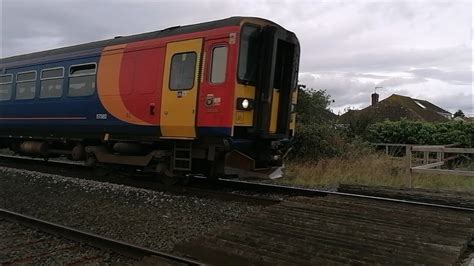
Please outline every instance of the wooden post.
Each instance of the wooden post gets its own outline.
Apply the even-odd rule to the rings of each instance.
[[[411,150],[412,146],[408,145],[406,147],[406,154],[405,158],[406,162],[406,173],[408,181],[409,188],[412,188],[412,173],[411,169],[412,159],[412,152]]]
[[[439,162],[443,161],[443,159],[442,152],[437,152],[436,155],[436,161]],[[442,167],[439,166],[435,168],[439,169]]]
[[[454,159],[458,156],[452,156],[445,158],[448,154],[474,154],[474,148],[450,148],[454,145],[426,145],[418,146],[414,145],[407,148],[407,154],[406,165],[407,177],[410,184],[409,185],[411,188],[413,185],[413,180],[412,174],[415,173],[441,174],[446,175],[451,174],[455,175],[472,176],[474,177],[474,171],[449,170],[447,169],[434,169],[439,168],[446,162]],[[418,166],[412,167],[413,152],[415,152],[415,157],[417,163],[420,159],[416,156],[421,152],[423,152],[423,159],[422,157],[423,164]],[[432,159],[430,160],[429,156],[431,152],[436,153],[436,159]]]
[[[385,145],[385,152],[388,157],[389,154],[389,146],[387,145]]]

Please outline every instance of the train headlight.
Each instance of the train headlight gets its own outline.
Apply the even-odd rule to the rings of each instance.
[[[237,101],[237,109],[240,110],[251,110],[253,109],[253,105],[254,101],[253,99],[243,98],[238,98]]]
[[[244,99],[242,102],[242,107],[243,109],[247,109],[249,107],[249,103],[248,99]]]

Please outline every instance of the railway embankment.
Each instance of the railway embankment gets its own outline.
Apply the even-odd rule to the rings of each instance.
[[[0,167],[0,207],[42,219],[126,242],[164,251],[172,250],[175,244],[192,239],[217,229],[233,220],[237,220],[261,209],[261,206],[242,202],[185,196],[92,180],[74,178],[23,170]]]

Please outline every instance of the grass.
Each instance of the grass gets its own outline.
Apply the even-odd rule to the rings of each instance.
[[[285,175],[278,182],[295,184],[309,186],[335,187],[339,184],[354,184],[372,186],[408,187],[408,178],[405,172],[405,166],[403,161],[391,158],[383,154],[371,153],[372,154],[361,155],[351,159],[345,158],[339,158],[325,159],[313,162],[301,162],[291,161],[286,164]],[[413,174],[413,187],[420,188],[442,190],[446,190],[467,191],[474,192],[474,177],[447,175],[421,174]]]

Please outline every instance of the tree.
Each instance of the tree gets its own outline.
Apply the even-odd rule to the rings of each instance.
[[[465,115],[462,110],[459,110],[455,112],[453,116],[453,118],[459,117],[461,118],[465,118]]]
[[[328,109],[331,102],[330,96],[324,90],[306,89],[299,89],[298,102],[296,107],[297,115],[297,123],[296,134],[293,147],[294,148],[291,156],[295,159],[303,160],[312,159],[318,159],[324,157],[333,156],[339,153],[337,147],[333,144],[339,137],[333,125],[335,115]]]
[[[325,90],[305,89],[299,89],[298,103],[296,107],[297,115],[297,121],[295,138],[293,142],[293,149],[290,155],[290,159],[301,160],[315,160],[347,154],[354,154],[354,152],[362,152],[367,150],[369,146],[362,142],[360,138],[349,138],[346,128],[338,124],[338,117],[330,111],[329,107],[330,103],[334,102]]]
[[[303,124],[320,123],[328,119],[328,109],[331,102],[330,96],[326,92],[325,90],[317,90],[310,88],[312,89],[299,89],[298,96],[298,102],[296,107],[297,113],[297,123]]]

